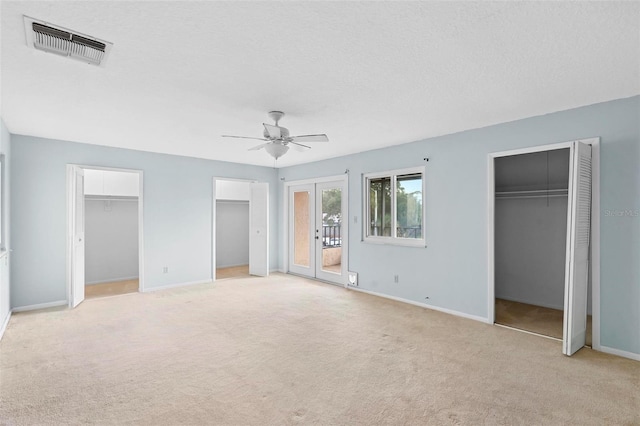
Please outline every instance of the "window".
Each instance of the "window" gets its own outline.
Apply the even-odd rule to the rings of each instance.
[[[424,246],[424,205],[423,201],[424,185],[424,167],[378,173],[372,173],[364,175],[365,193],[365,241],[369,242],[419,246]]]

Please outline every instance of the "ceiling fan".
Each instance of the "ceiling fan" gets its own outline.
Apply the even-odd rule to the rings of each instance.
[[[263,123],[264,129],[263,138],[227,135],[221,135],[223,137],[260,140],[267,142],[248,149],[250,151],[255,150],[259,150],[263,148],[276,160],[285,154],[289,149],[289,145],[293,145],[303,150],[312,148],[300,142],[308,143],[313,142],[329,142],[328,137],[324,134],[305,135],[295,136],[290,136],[288,129],[278,125],[279,121],[285,114],[280,111],[272,111],[268,113],[269,117],[275,121],[275,125]]]

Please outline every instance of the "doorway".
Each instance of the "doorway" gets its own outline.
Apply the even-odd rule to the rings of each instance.
[[[288,184],[288,272],[341,285],[346,285],[348,245],[346,179],[342,179],[308,183]]]
[[[214,182],[216,186],[216,218],[215,251],[216,279],[240,278],[249,276],[249,228],[250,222],[249,213],[250,191],[250,182],[218,179]]]
[[[142,291],[142,172],[138,171],[69,165],[67,169],[68,195],[69,248],[68,253],[68,290],[70,307],[75,307],[86,298],[102,297]]]
[[[268,233],[268,184],[244,180],[225,178],[213,178],[213,195],[212,280],[247,277],[251,275],[262,276],[267,276],[269,272]]]
[[[490,294],[489,307],[490,319],[497,324],[536,334],[561,340],[564,354],[571,355],[586,344],[591,344],[591,312],[600,294],[594,278],[590,279],[599,259],[596,255],[598,244],[591,231],[595,226],[592,216],[597,216],[598,193],[593,190],[593,176],[597,176],[598,139],[591,139],[528,149],[489,154],[489,235],[490,255],[489,274]]]

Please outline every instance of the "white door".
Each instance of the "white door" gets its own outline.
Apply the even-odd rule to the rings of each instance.
[[[289,272],[315,278],[315,245],[314,221],[315,189],[313,184],[302,185],[290,186],[289,192]]]
[[[344,181],[334,181],[324,183],[299,185],[291,186],[289,190],[289,272],[344,285],[346,281],[346,247],[347,240],[346,221],[346,197]]]
[[[269,276],[269,248],[268,227],[269,223],[268,204],[268,183],[259,182],[250,184],[250,211],[249,250],[249,272],[251,275],[264,276]]]
[[[71,186],[70,191],[72,211],[71,216],[70,237],[71,241],[70,245],[72,253],[71,260],[71,293],[70,306],[75,307],[81,303],[84,299],[85,281],[85,235],[84,228],[85,224],[84,215],[84,170],[74,166],[71,171],[70,182]]]
[[[316,268],[316,278],[340,284],[345,283],[346,269],[346,251],[347,235],[343,218],[346,219],[346,200],[343,181],[316,184],[315,235],[320,237],[314,240],[316,244],[315,256]]]
[[[591,146],[580,142],[575,142],[572,148],[570,167],[568,218],[567,237],[567,257],[565,279],[563,346],[563,354],[572,355],[585,345],[587,324],[587,303],[590,237],[591,190],[592,184],[591,179],[592,173]]]

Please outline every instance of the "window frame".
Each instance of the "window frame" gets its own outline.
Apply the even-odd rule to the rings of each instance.
[[[362,174],[363,178],[362,184],[363,186],[363,236],[362,241],[367,243],[378,244],[406,246],[411,247],[426,247],[426,238],[425,234],[426,214],[425,192],[426,186],[426,167],[422,166]],[[422,218],[421,222],[422,232],[422,238],[403,238],[397,236],[397,180],[399,176],[407,175],[420,174],[422,182]],[[389,178],[391,183],[391,236],[375,236],[369,235],[371,223],[370,212],[370,181],[379,178]]]

